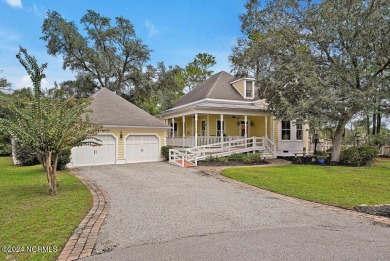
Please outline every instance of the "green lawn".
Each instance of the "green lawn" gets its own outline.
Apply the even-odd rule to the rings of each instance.
[[[282,194],[311,201],[337,206],[349,208],[362,204],[372,205],[381,204],[390,204],[390,160],[381,159],[376,161],[375,166],[371,167],[347,167],[335,166],[291,165],[275,167],[231,168],[223,170],[221,174],[225,176],[251,185]]]
[[[59,188],[57,196],[48,196],[48,189],[46,177],[41,166],[23,167],[17,167],[13,166],[9,157],[0,157],[0,247],[2,247],[0,254],[0,260],[55,260],[69,237],[90,209],[92,204],[92,196],[86,186],[82,184],[80,180],[65,171],[58,173]],[[26,251],[38,251],[38,246],[51,246],[54,251],[56,247],[58,252],[46,253],[30,253]],[[4,253],[4,246],[19,246],[24,248],[18,248],[24,253]],[[27,246],[36,246],[33,248],[27,249]]]

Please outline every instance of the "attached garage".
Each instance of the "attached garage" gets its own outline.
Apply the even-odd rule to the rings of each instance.
[[[92,111],[90,115],[91,121],[102,126],[104,131],[96,136],[102,142],[101,146],[85,146],[73,148],[71,152],[71,161],[68,166],[74,167],[100,165],[117,164],[158,161],[162,159],[161,154],[161,147],[165,145],[166,139],[166,131],[171,128],[159,120],[106,88],[102,88],[92,96],[93,99],[89,107]]]
[[[160,156],[159,141],[158,137],[153,135],[129,135],[126,139],[126,163],[146,162],[159,161]]]
[[[76,147],[71,150],[72,159],[73,167],[84,166],[101,165],[116,164],[116,138],[111,135],[100,135],[95,137],[101,141],[101,146],[86,146]]]

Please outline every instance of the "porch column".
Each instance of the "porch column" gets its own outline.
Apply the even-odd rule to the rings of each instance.
[[[207,128],[207,132],[206,136],[209,137],[210,136],[209,129],[209,123],[210,125],[209,118],[209,114],[207,114],[207,126],[206,130]],[[207,141],[207,144],[209,144],[209,141]]]
[[[221,144],[222,149],[223,147],[223,139],[224,125],[223,118],[223,114],[221,114],[220,117],[220,132]]]
[[[198,123],[198,115],[199,114],[195,113],[195,124],[194,128],[195,134],[194,136],[195,140],[194,144],[196,148],[197,146],[198,130],[197,131],[198,127],[197,125]]]
[[[268,137],[268,116],[265,116],[265,137]]]
[[[274,143],[274,121],[272,113],[270,119],[271,117],[271,139]]]
[[[175,125],[174,116],[172,119],[172,136],[174,139],[175,135],[175,130],[174,132],[175,128],[174,130]]]
[[[183,141],[182,145],[184,145],[181,147],[185,147],[185,134],[186,136],[185,129],[185,117],[183,114],[182,119],[182,133]]]
[[[169,126],[169,124],[168,119],[164,118],[164,123]],[[165,136],[168,137],[169,137],[169,132],[165,132]]]
[[[246,148],[247,144],[247,140],[248,136],[247,132],[248,126],[248,122],[247,122],[248,120],[247,115],[244,115],[244,131],[245,145]]]

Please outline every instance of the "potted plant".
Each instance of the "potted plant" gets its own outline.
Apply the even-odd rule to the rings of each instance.
[[[323,165],[325,162],[325,160],[328,156],[329,155],[325,152],[321,151],[317,151],[316,155],[317,161],[320,165]]]
[[[321,165],[323,165],[325,162],[325,158],[322,156],[318,156],[317,158],[317,162]]]

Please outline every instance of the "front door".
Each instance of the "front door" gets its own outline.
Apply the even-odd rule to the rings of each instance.
[[[248,122],[246,125],[244,120],[240,120],[239,130],[240,136],[245,137],[245,127],[247,132],[247,137],[249,137],[249,131],[248,124],[249,126]]]

